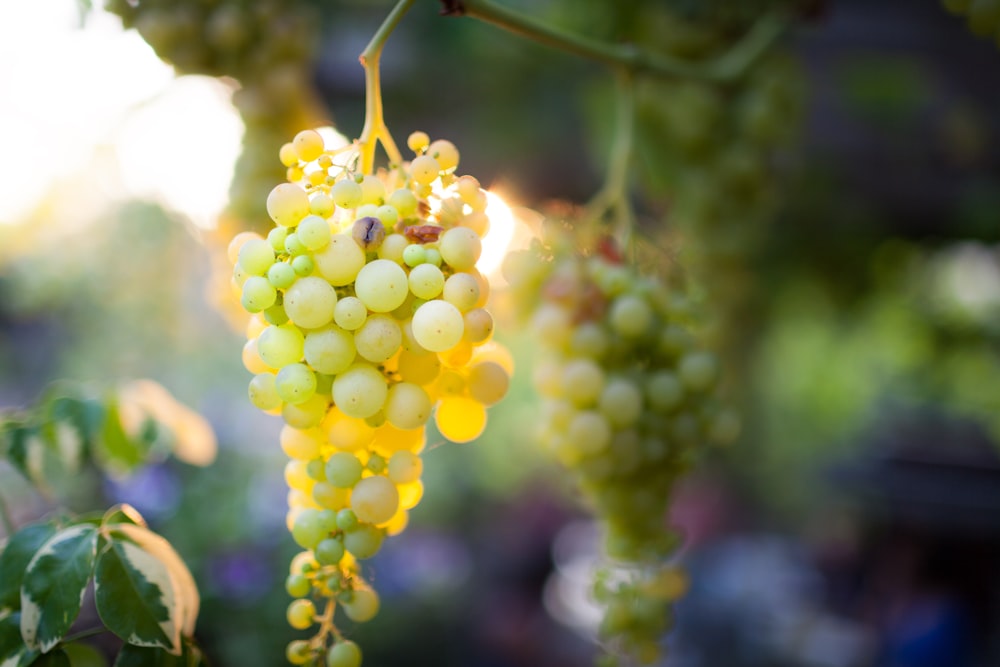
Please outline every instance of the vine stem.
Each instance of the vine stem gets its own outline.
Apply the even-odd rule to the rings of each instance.
[[[16,525],[10,512],[9,507],[4,496],[0,493],[0,519],[2,519],[5,532],[8,538],[16,532]]]
[[[381,143],[391,164],[397,165],[402,162],[402,157],[389,132],[384,120],[380,80],[380,57],[386,41],[415,0],[399,0],[373,36],[358,58],[365,72],[366,100],[366,112],[364,125],[358,141],[359,145],[361,170],[363,174],[373,173],[376,146]]]
[[[771,43],[783,33],[788,24],[787,15],[775,12],[763,14],[747,32],[729,51],[708,61],[694,62],[648,52],[630,44],[609,43],[561,30],[496,4],[490,0],[444,0],[445,8],[442,13],[446,15],[468,16],[491,24],[542,44],[618,68],[625,68],[634,73],[642,72],[664,76],[674,76],[719,82],[731,81],[737,78],[765,52]]]
[[[635,86],[633,73],[626,68],[620,68],[617,77],[618,93],[615,97],[617,105],[615,111],[615,127],[609,155],[605,181],[602,187],[586,206],[588,217],[592,219],[599,219],[609,213],[613,214],[619,237],[624,247],[632,247],[635,217],[628,192],[629,174],[634,141],[635,121]]]

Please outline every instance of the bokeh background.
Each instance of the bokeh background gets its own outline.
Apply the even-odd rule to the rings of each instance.
[[[739,197],[711,170],[741,136],[727,121],[728,103],[756,85],[749,79],[722,90],[667,78],[643,93],[634,193],[645,234],[669,245],[671,259],[696,262],[704,283],[704,308],[732,308],[717,337],[736,375],[733,389],[744,412],[744,436],[730,448],[708,452],[675,496],[670,523],[686,537],[678,558],[692,578],[667,644],[669,667],[988,667],[1000,664],[1000,348],[1000,100],[998,47],[933,0],[832,0],[797,13],[773,51],[781,65],[764,72],[785,103],[769,112],[784,132],[761,135]],[[286,489],[276,420],[249,405],[240,353],[244,338],[220,296],[219,275],[227,235],[267,222],[247,216],[264,202],[252,183],[272,177],[278,146],[307,120],[356,136],[364,117],[364,81],[357,57],[391,5],[380,0],[302,3],[312,29],[289,37],[305,45],[294,82],[297,110],[262,108],[253,85],[230,78],[179,74],[115,14],[72,0],[0,1],[0,407],[30,406],[54,381],[67,381],[97,395],[124,380],[151,377],[210,421],[220,443],[214,464],[198,468],[166,455],[119,478],[89,469],[44,496],[0,461],[0,491],[17,523],[29,522],[61,505],[80,512],[131,502],[174,544],[193,571],[204,599],[197,635],[215,665],[249,667],[279,665],[291,633],[284,621],[286,564],[296,550],[284,527]],[[567,667],[590,664],[596,613],[585,594],[596,532],[558,466],[532,442],[531,332],[498,330],[519,364],[510,395],[491,411],[488,432],[474,444],[434,446],[425,456],[425,496],[405,533],[387,543],[370,568],[384,605],[375,621],[349,631],[365,648],[366,666]],[[438,3],[421,0],[393,35],[382,58],[386,121],[399,142],[413,129],[451,139],[462,152],[462,168],[516,207],[541,208],[553,199],[585,203],[601,185],[616,89],[607,69],[468,18],[441,17]],[[549,0],[504,3],[559,26],[612,41],[634,33],[647,47],[698,58],[731,44],[767,2],[716,15],[695,3]],[[643,10],[681,17],[641,31]]]

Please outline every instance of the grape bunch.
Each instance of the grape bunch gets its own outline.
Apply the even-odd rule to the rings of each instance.
[[[739,428],[737,417],[718,400],[720,366],[716,356],[700,347],[690,327],[691,309],[685,297],[654,276],[644,275],[625,262],[612,241],[600,240],[591,254],[578,253],[557,235],[550,243],[536,242],[532,248],[509,254],[503,266],[514,304],[520,308],[540,349],[532,378],[542,400],[538,439],[570,471],[582,497],[604,528],[604,548],[609,562],[596,578],[593,595],[605,611],[599,634],[609,644],[605,664],[614,665],[619,656],[650,664],[661,654],[659,641],[667,630],[670,601],[679,595],[676,570],[668,561],[677,544],[665,518],[673,487],[706,442],[731,442]]]
[[[948,12],[965,18],[969,29],[973,34],[979,37],[991,37],[1000,45],[1000,3],[996,0],[941,0],[943,6]]]
[[[338,631],[332,619],[337,606],[354,622],[368,621],[378,611],[379,599],[358,565],[378,552],[385,538],[402,532],[424,491],[421,479],[427,422],[432,418],[442,437],[454,442],[470,442],[481,434],[487,421],[486,407],[502,399],[512,370],[509,352],[492,340],[494,322],[488,309],[489,283],[476,267],[489,226],[486,194],[473,176],[456,176],[459,154],[453,144],[415,132],[407,142],[416,155],[411,161],[371,175],[353,172],[354,154],[327,150],[319,133],[306,129],[279,150],[289,181],[272,188],[266,207],[275,225],[265,237],[254,232],[239,233],[230,244],[234,286],[251,317],[242,359],[250,372],[249,399],[258,409],[284,418],[279,444],[289,458],[284,474],[289,487],[287,525],[295,542],[304,549],[293,561],[286,588],[295,599],[288,609],[288,621],[296,630],[319,626],[314,638],[291,641],[286,654],[291,664],[325,664],[329,667],[357,667],[360,649]]]

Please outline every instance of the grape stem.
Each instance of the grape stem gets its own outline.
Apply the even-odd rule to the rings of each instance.
[[[402,18],[412,5],[415,0],[399,0],[380,26],[358,58],[365,72],[366,97],[366,112],[364,125],[358,141],[360,154],[360,165],[362,174],[373,174],[375,150],[378,143],[382,144],[391,165],[399,165],[402,161],[402,157],[392,138],[384,121],[380,79],[380,57],[385,43]]]
[[[610,213],[614,215],[614,223],[617,227],[617,236],[621,239],[623,247],[632,247],[635,217],[628,191],[629,171],[633,146],[634,129],[635,97],[634,75],[626,68],[620,68],[617,77],[618,93],[615,97],[617,106],[613,139],[609,155],[606,178],[602,187],[586,206],[587,218],[597,220]]]
[[[787,28],[790,19],[784,13],[772,12],[763,14],[736,44],[728,51],[708,61],[694,62],[645,51],[631,44],[613,44],[564,31],[496,4],[490,0],[442,0],[444,15],[465,16],[483,21],[545,45],[617,68],[624,68],[634,73],[646,73],[719,82],[728,82],[739,78]]]

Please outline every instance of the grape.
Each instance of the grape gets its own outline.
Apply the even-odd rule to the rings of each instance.
[[[419,479],[422,473],[423,466],[420,457],[410,451],[402,450],[393,453],[389,460],[388,467],[388,476],[391,481],[397,484],[402,484],[415,481]]]
[[[303,348],[306,362],[317,372],[332,375],[337,375],[351,366],[355,359],[356,353],[354,336],[340,328],[335,326],[330,326],[308,333],[305,337]]]
[[[442,435],[449,440],[460,443],[469,442],[479,437],[485,428],[486,420],[486,412],[482,404],[470,398],[459,396],[446,396],[440,401],[435,414],[435,422]]]
[[[277,297],[277,293],[274,287],[266,278],[259,276],[250,276],[244,281],[242,291],[242,304],[245,310],[252,313],[260,312],[272,306],[275,302]]]
[[[468,311],[477,305],[480,295],[479,285],[475,278],[468,273],[458,272],[448,278],[444,285],[443,292],[443,299],[456,307],[459,311],[464,312]]]
[[[478,402],[488,406],[498,403],[505,395],[509,387],[510,378],[507,372],[498,363],[489,361],[476,364],[470,367],[467,383],[470,396]]]
[[[463,337],[470,342],[477,345],[481,344],[489,340],[493,334],[494,326],[494,321],[492,316],[488,311],[483,308],[475,308],[463,314],[464,332]]]
[[[317,561],[322,565],[330,565],[338,563],[344,555],[345,551],[342,541],[332,538],[328,538],[323,540],[316,546],[315,553]]]
[[[334,416],[328,427],[327,436],[330,444],[341,450],[352,451],[362,449],[372,442],[375,437],[375,429],[368,425],[364,420],[349,416],[338,410],[330,412]]]
[[[392,357],[399,349],[402,342],[402,333],[395,319],[389,316],[380,314],[374,314],[366,319],[365,323],[354,333],[354,340],[358,355],[375,364],[383,363]]]
[[[294,640],[287,645],[286,652],[286,658],[292,665],[304,665],[312,659],[312,650],[308,642],[304,640]]]
[[[599,398],[603,389],[605,380],[604,372],[598,364],[590,359],[576,359],[567,363],[564,368],[561,383],[563,394],[578,407],[587,407],[595,404]]]
[[[275,261],[275,253],[269,241],[261,238],[252,238],[243,243],[239,250],[238,259],[239,266],[248,274],[254,276],[263,276]]]
[[[305,364],[297,363],[285,366],[278,373],[275,379],[275,389],[278,395],[284,402],[296,405],[304,402],[313,396],[316,388],[316,376]]]
[[[337,452],[330,456],[326,465],[326,476],[328,481],[337,488],[352,488],[362,477],[363,465],[355,455],[348,452]]]
[[[282,429],[280,433],[280,443],[285,454],[291,458],[303,460],[310,460],[318,456],[320,452],[320,442],[321,434],[297,429],[286,425]]]
[[[344,540],[345,549],[357,559],[365,559],[373,557],[380,550],[384,537],[384,532],[369,523],[360,523],[352,529],[345,529]]]
[[[355,282],[355,291],[357,296],[369,310],[382,313],[389,312],[399,307],[404,301],[407,295],[409,283],[407,274],[398,264],[393,261],[385,259],[377,259],[365,265],[358,273]]]
[[[394,262],[401,265],[404,263],[403,256],[406,247],[410,245],[406,237],[401,234],[388,234],[378,249],[378,258]],[[430,248],[424,252],[429,257],[430,255]]]
[[[305,509],[298,516],[295,521],[292,531],[292,536],[296,543],[304,548],[312,550],[326,536],[318,520],[318,511],[311,509]]]
[[[367,309],[358,297],[348,296],[338,301],[334,309],[334,320],[338,326],[347,331],[355,331],[363,325],[367,317]]]
[[[417,157],[411,162],[410,169],[411,178],[417,183],[423,185],[428,185],[436,179],[441,170],[438,162],[434,157],[427,155],[422,155]]]
[[[250,400],[256,407],[262,410],[267,411],[280,407],[282,399],[278,394],[275,387],[275,376],[270,373],[259,373],[251,380],[248,391]]]
[[[287,618],[289,623],[293,628],[301,630],[311,626],[316,614],[316,610],[312,601],[304,599],[297,599],[290,604],[287,610]]]
[[[432,406],[431,400],[426,391],[418,385],[408,382],[398,382],[389,388],[384,409],[386,418],[391,424],[401,429],[414,429],[423,426],[430,417]]]
[[[321,423],[330,403],[326,397],[314,393],[310,398],[295,404],[287,403],[282,406],[282,417],[287,424],[296,428],[305,429],[313,428]]]
[[[338,408],[347,415],[363,419],[373,416],[381,409],[387,396],[388,388],[385,379],[379,371],[367,364],[355,364],[335,378],[332,391],[334,402]]]
[[[414,314],[412,324],[414,337],[420,345],[430,351],[439,352],[449,349],[458,343],[462,338],[464,331],[464,321],[461,313],[454,305],[442,300],[432,300],[421,305]]]
[[[414,267],[409,273],[408,282],[410,291],[418,298],[428,300],[433,299],[442,293],[446,283],[444,275],[440,268],[430,263],[423,263]],[[423,249],[423,246],[409,246],[419,248]]]
[[[345,612],[350,619],[356,622],[365,622],[372,619],[377,613],[379,609],[379,599],[376,593],[368,587],[355,589],[350,599],[342,603]]]
[[[341,233],[332,235],[325,248],[313,254],[316,269],[321,277],[334,287],[344,286],[351,283],[365,265],[365,257],[364,252],[349,234]]]
[[[304,576],[300,574],[290,574],[286,580],[286,590],[290,596],[297,598],[304,597],[310,593],[311,589],[311,585],[308,579]]]
[[[282,226],[289,227],[297,225],[302,218],[309,214],[309,198],[305,191],[293,184],[285,183],[275,187],[268,196],[266,205],[268,213],[274,222]]]
[[[399,495],[395,485],[386,477],[379,475],[375,475],[362,479],[354,485],[351,496],[351,508],[360,521],[373,524],[378,524],[390,520],[397,510],[399,505]]]
[[[298,327],[287,325],[269,326],[259,336],[257,344],[257,350],[262,361],[272,368],[281,368],[289,364],[298,362],[302,359],[304,351],[304,337]]]
[[[351,179],[342,179],[333,185],[330,190],[330,196],[336,204],[336,205],[346,209],[353,209],[360,205],[362,201],[362,190],[361,185]]]
[[[624,295],[614,300],[609,318],[611,326],[617,333],[625,337],[632,338],[641,336],[649,331],[652,321],[652,312],[645,300],[638,296],[632,295]]]
[[[441,236],[439,243],[439,251],[444,262],[457,271],[465,271],[473,269],[482,252],[482,243],[480,237],[472,229],[465,227],[455,227],[444,232]]]
[[[719,372],[717,359],[713,354],[706,352],[694,352],[682,357],[678,365],[678,372],[680,380],[685,387],[694,391],[707,391],[715,382]]]
[[[339,640],[329,651],[326,658],[326,667],[360,667],[362,659],[360,650],[356,643],[349,640]]]
[[[404,381],[419,385],[427,385],[434,381],[440,373],[442,365],[438,356],[432,353],[417,353],[404,350],[399,357],[397,370],[400,376]]]
[[[626,427],[636,422],[642,413],[643,405],[642,393],[633,382],[620,378],[614,378],[604,386],[598,402],[599,411],[616,427]]]
[[[330,227],[326,220],[319,216],[314,214],[310,214],[303,219],[299,224],[296,231],[297,237],[305,248],[312,251],[320,250],[329,244],[331,238]]]
[[[267,279],[274,288],[284,290],[291,286],[295,281],[298,276],[292,266],[293,265],[283,261],[272,264],[267,273]]]

